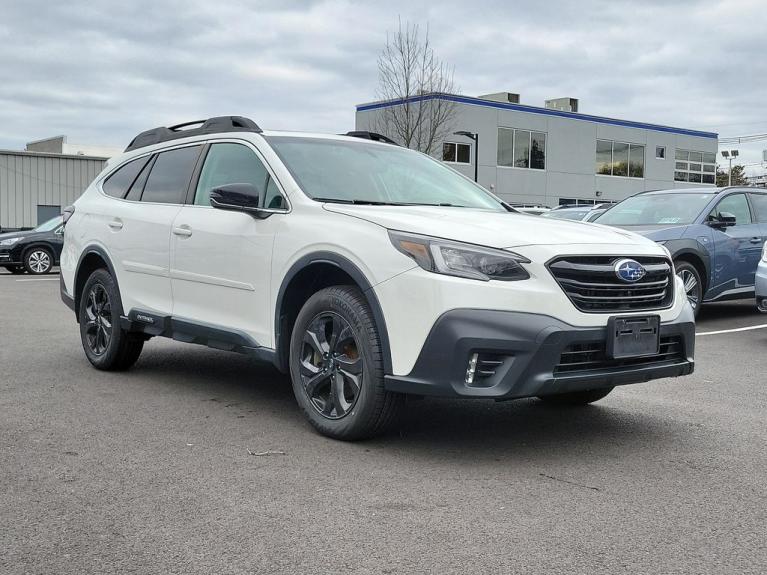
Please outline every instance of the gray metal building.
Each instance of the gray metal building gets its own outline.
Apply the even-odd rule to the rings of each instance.
[[[61,213],[64,208],[74,202],[102,170],[106,162],[105,157],[31,151],[22,151],[0,150],[0,230],[7,231],[22,228],[31,228]]]
[[[456,110],[450,132],[467,131],[478,135],[478,146],[467,136],[451,135],[435,149],[434,155],[473,179],[478,156],[478,182],[511,203],[532,203],[552,206],[567,203],[589,203],[620,200],[640,191],[706,185],[714,185],[719,134],[578,113],[578,100],[571,98],[547,99],[545,107],[521,105],[517,94],[503,92],[479,97],[441,94],[429,94],[409,99],[410,104],[420,105],[434,98],[450,101]],[[358,105],[356,112],[356,130],[378,131],[383,108],[402,105],[402,101],[380,101]]]

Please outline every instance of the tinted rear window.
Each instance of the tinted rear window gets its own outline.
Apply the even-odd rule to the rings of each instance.
[[[192,146],[160,153],[157,158],[148,177],[140,200],[144,202],[165,203],[179,204],[183,203],[201,147],[202,146]]]
[[[121,167],[105,180],[102,186],[104,192],[111,197],[124,198],[128,190],[141,170],[149,160],[149,155],[129,162]]]

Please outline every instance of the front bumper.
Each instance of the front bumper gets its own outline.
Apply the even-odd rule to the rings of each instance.
[[[606,342],[606,327],[576,327],[546,315],[487,310],[461,309],[447,312],[438,319],[427,339],[412,371],[406,376],[386,375],[386,388],[391,391],[421,395],[507,399],[538,396],[636,383],[659,378],[682,376],[693,372],[695,328],[692,310],[687,305],[681,315],[674,321],[662,323],[660,330],[661,342],[674,342],[661,351],[674,349],[675,353],[634,360],[618,361],[604,357],[604,361],[590,361],[582,370],[578,364],[565,359],[584,352],[571,350],[597,349]],[[470,358],[476,353],[491,358],[496,365],[492,375],[470,385],[465,382]],[[598,351],[588,359],[599,359]]]
[[[765,303],[767,300],[767,262],[763,261],[760,261],[756,273],[755,286],[756,300],[759,311],[766,312],[767,314],[767,304]]]
[[[0,248],[0,265],[22,265],[20,254],[16,253],[18,250],[12,250]]]

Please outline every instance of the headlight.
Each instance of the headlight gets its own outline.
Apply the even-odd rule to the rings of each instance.
[[[6,239],[4,240],[0,240],[0,246],[9,246],[13,245],[19,241],[23,239],[24,238],[19,237],[15,237],[15,238]]]
[[[763,248],[762,257],[762,261],[767,262],[767,243],[766,241]]]
[[[395,248],[412,259],[422,268],[430,272],[485,281],[493,280],[504,281],[511,281],[529,279],[530,275],[520,263],[531,263],[527,259],[517,254],[503,250],[445,240],[426,236],[390,231],[389,236]]]

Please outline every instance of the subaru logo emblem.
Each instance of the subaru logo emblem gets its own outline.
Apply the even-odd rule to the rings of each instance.
[[[630,259],[622,259],[617,262],[614,267],[614,271],[618,278],[626,282],[636,282],[642,279],[646,274],[645,268],[637,261]]]

